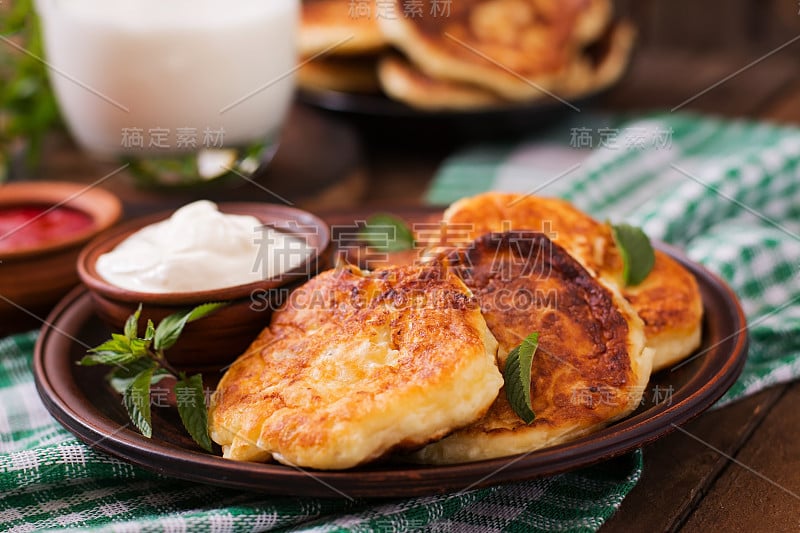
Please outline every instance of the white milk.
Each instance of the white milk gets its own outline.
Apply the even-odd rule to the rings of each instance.
[[[100,156],[143,153],[167,153],[222,146],[231,147],[263,139],[278,132],[292,96],[296,55],[295,43],[300,0],[37,0],[37,8],[43,23],[46,58],[51,67],[51,79],[64,116],[76,140],[88,150]]]

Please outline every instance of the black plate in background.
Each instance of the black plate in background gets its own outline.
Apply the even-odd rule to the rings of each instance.
[[[369,137],[375,136],[404,144],[411,144],[434,141],[440,144],[444,141],[455,143],[508,140],[537,132],[576,111],[572,107],[546,95],[535,101],[527,103],[511,103],[505,106],[476,110],[428,111],[415,108],[380,94],[359,94],[328,90],[309,91],[301,89],[297,94],[297,100],[326,114],[353,124]],[[600,98],[606,90],[568,102],[582,111]]]

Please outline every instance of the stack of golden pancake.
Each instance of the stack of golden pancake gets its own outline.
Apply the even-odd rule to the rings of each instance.
[[[612,21],[612,0],[304,0],[299,45],[302,65],[297,74],[300,86],[309,90],[331,90],[362,93],[379,92],[416,108],[461,110],[497,107],[516,102],[528,102],[554,95],[563,98],[575,98],[607,87],[621,76],[630,56],[635,32],[629,23]]]
[[[671,257],[657,251],[653,268],[642,282],[632,287],[623,283],[623,260],[610,228],[562,201],[525,195],[487,193],[456,202],[446,210],[438,230],[424,239],[425,250],[415,262],[408,254],[396,256],[369,272],[348,264],[320,274],[295,291],[255,342],[230,368],[218,386],[209,415],[210,433],[228,459],[257,461],[274,460],[291,465],[325,469],[349,468],[396,452],[415,462],[442,464],[472,461],[528,452],[574,439],[599,429],[633,412],[642,400],[651,372],[674,364],[694,352],[701,340],[702,301],[695,278]],[[533,332],[538,333],[538,346],[531,365],[530,392],[535,419],[529,424],[516,414],[507,397],[502,372],[511,351]]]

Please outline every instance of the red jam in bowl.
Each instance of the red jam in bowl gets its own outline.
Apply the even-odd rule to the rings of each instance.
[[[81,211],[63,206],[56,206],[25,205],[0,207],[0,253],[34,248],[43,244],[57,243],[85,231],[93,225],[92,217]]]

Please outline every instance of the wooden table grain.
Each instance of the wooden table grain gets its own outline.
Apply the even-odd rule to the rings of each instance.
[[[705,413],[678,431],[644,448],[644,473],[642,479],[602,529],[603,533],[638,531],[799,531],[800,523],[800,383],[777,386],[723,408]],[[600,108],[612,111],[647,111],[676,109],[800,125],[800,70],[795,63],[798,45],[765,57],[748,51],[724,55],[705,55],[694,52],[657,50],[638,54],[626,79],[599,103]],[[331,137],[319,134],[306,143],[302,138],[278,154],[282,163],[268,176],[273,185],[282,185],[299,205],[321,210],[355,206],[418,205],[436,169],[453,149],[452,143],[419,145],[412,139],[401,141],[361,136],[347,123],[300,108],[293,117],[304,128],[323,128]],[[50,152],[38,177],[97,179],[100,169],[80,163],[69,144],[61,141]],[[322,172],[329,178],[304,185],[296,176],[299,167],[306,177]],[[140,208],[147,200],[126,188],[127,202]],[[270,200],[261,190],[241,189],[241,195]]]
[[[706,413],[684,427],[685,432],[676,432],[644,449],[644,472],[642,480],[624,501],[619,511],[602,529],[604,533],[620,531],[762,531],[767,532],[800,531],[800,411],[797,407],[800,383],[774,387],[726,407]],[[649,65],[636,65],[629,78],[611,96],[607,104],[614,109],[646,108],[656,105],[670,108],[703,93],[685,106],[684,110],[772,121],[778,123],[800,125],[800,70],[791,66],[792,52],[768,57],[737,73],[758,58],[745,56],[673,58],[672,63],[652,61],[647,56],[639,59]],[[669,86],[670,100],[665,100],[658,86]]]

